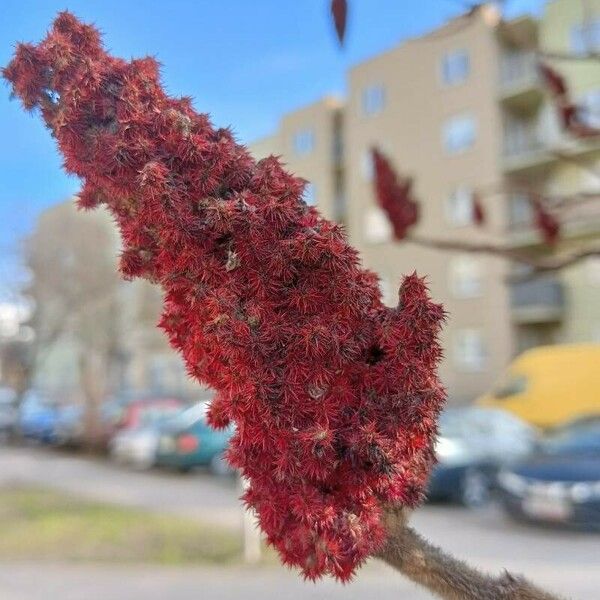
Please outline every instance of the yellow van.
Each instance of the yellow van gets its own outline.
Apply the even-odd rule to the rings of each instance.
[[[515,414],[530,423],[543,428],[551,428],[575,419],[592,415],[600,415],[600,344],[571,344],[539,347],[526,351],[513,361],[506,372],[489,393],[478,399],[476,403],[480,405],[502,408]]]

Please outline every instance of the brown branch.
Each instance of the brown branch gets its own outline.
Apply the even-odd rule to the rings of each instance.
[[[510,279],[520,281],[534,277],[540,274],[559,270],[572,265],[586,258],[593,256],[600,256],[600,246],[592,246],[575,251],[539,257],[532,256],[510,247],[488,243],[469,243],[456,240],[438,239],[432,239],[411,235],[406,237],[405,241],[424,247],[435,249],[461,252],[486,254],[499,257],[526,265],[532,268],[532,273],[518,276]]]
[[[553,595],[539,588],[520,576],[514,576],[507,572],[498,577],[487,575],[446,553],[442,550],[428,542],[407,525],[407,512],[400,508],[391,508],[386,513],[386,526],[388,537],[385,545],[378,554],[379,558],[419,585],[445,600],[559,600],[558,596]]]

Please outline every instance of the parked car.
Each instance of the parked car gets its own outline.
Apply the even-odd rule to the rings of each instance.
[[[53,443],[60,446],[73,447],[79,447],[83,442],[85,430],[84,423],[85,411],[83,405],[75,405],[69,404],[57,408],[54,427]]]
[[[141,394],[128,393],[110,398],[104,402],[101,408],[100,415],[101,423],[100,440],[103,447],[109,450],[110,442],[119,431],[137,426],[137,422],[143,411],[140,411],[140,407],[146,403],[157,401],[171,403],[175,406],[175,410],[179,410],[186,404],[183,400],[176,398],[161,398],[148,394]]]
[[[232,427],[225,430],[213,430],[206,421],[206,403],[199,403],[189,408],[174,419],[166,423],[161,431],[156,458],[156,464],[175,468],[184,472],[200,466],[208,466],[215,474],[224,475],[232,471],[224,459],[223,454],[227,447],[233,431]]]
[[[185,405],[180,399],[174,398],[147,398],[129,402],[122,411],[121,417],[118,425],[120,429],[133,429],[151,425],[158,420],[167,416],[173,416],[181,411]]]
[[[0,439],[6,440],[10,438],[14,432],[17,423],[18,413],[16,405],[16,394],[12,389],[3,387],[0,390]]]
[[[528,521],[568,525],[579,529],[600,531],[600,417],[582,420],[566,426],[550,435],[531,456],[510,468],[504,469],[498,474],[498,485],[501,502],[507,514],[513,518]]]
[[[159,437],[159,429],[162,424],[181,412],[184,406],[183,402],[177,399],[148,399],[131,402],[123,411],[118,429],[109,443],[109,452],[115,461],[140,469],[150,468],[154,464],[155,460]]]
[[[545,429],[557,427],[580,417],[592,414],[600,415],[600,396],[597,392],[600,388],[600,344],[569,344],[534,348],[523,353],[512,362],[507,371],[491,391],[477,401],[477,405],[500,408],[511,412],[528,422]]]
[[[21,403],[18,421],[18,427],[22,436],[26,439],[48,444],[55,442],[55,429],[58,413],[57,407],[37,391],[29,391],[25,395]]]
[[[440,433],[436,446],[437,463],[434,468],[428,484],[428,498],[435,500],[452,500],[470,507],[479,506],[488,502],[496,475],[501,466],[515,461],[529,453],[536,442],[537,434],[535,429],[510,413],[497,409],[473,407],[449,408],[440,416]]]
[[[139,470],[147,469],[153,466],[155,462],[159,439],[160,434],[158,429],[154,427],[149,426],[147,427],[121,430],[115,434],[109,444],[109,451],[112,459],[121,464],[126,465]]]

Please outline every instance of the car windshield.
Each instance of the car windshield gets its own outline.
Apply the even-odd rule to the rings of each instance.
[[[139,425],[144,427],[153,426],[158,424],[173,416],[180,410],[180,406],[174,403],[172,404],[152,405],[144,408],[140,413]]]
[[[440,434],[445,437],[459,437],[463,435],[465,428],[464,419],[465,415],[464,411],[450,409],[441,414],[439,423],[440,427]]]
[[[600,456],[600,421],[595,421],[590,423],[570,425],[558,431],[545,440],[542,445],[542,451],[549,454],[568,454],[589,455]]]
[[[509,373],[503,378],[501,382],[496,385],[493,390],[493,396],[498,399],[504,399],[525,392],[527,387],[527,379],[524,375],[513,373]]]
[[[452,438],[469,437],[475,435],[493,435],[498,430],[511,429],[515,427],[522,428],[522,424],[516,419],[503,411],[485,408],[470,407],[462,408],[447,409],[440,417],[440,436]]]
[[[206,422],[206,415],[209,405],[205,402],[200,402],[176,414],[173,418],[169,420],[169,425],[178,428],[184,429],[189,427],[199,421]]]

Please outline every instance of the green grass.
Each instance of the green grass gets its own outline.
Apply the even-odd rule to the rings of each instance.
[[[0,560],[92,561],[97,562],[147,562],[165,564],[181,564],[194,563],[227,564],[239,561],[241,554],[241,536],[229,530],[173,516],[165,516],[84,500],[68,495],[43,489],[17,488],[0,488]]]

